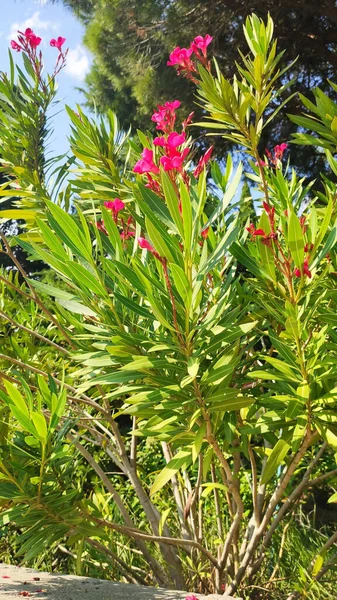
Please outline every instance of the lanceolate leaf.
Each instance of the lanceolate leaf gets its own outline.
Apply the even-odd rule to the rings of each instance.
[[[182,469],[186,469],[192,461],[192,456],[190,450],[180,450],[171,460],[167,465],[160,473],[155,480],[151,487],[150,492],[151,496],[161,490],[172,478],[178,471]]]
[[[280,438],[276,444],[268,458],[262,475],[261,482],[262,484],[266,483],[275,475],[278,468],[282,463],[286,456],[290,448],[289,444]]]
[[[297,216],[292,210],[290,213],[289,219],[287,236],[287,240],[295,265],[300,269],[302,268],[304,261],[304,239],[301,225]]]

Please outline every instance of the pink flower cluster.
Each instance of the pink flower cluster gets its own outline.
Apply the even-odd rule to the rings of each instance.
[[[147,186],[157,193],[161,193],[159,183],[151,176],[160,174],[160,166],[166,171],[176,173],[182,173],[185,180],[188,177],[184,170],[184,163],[190,151],[190,147],[186,147],[186,135],[185,130],[187,126],[191,121],[193,113],[190,114],[183,124],[181,134],[174,130],[176,119],[176,109],[180,107],[180,102],[176,100],[172,102],[167,102],[163,105],[158,105],[157,109],[152,116],[152,120],[156,123],[156,129],[163,131],[164,135],[158,136],[153,141],[154,146],[162,149],[163,154],[159,157],[159,165],[155,161],[154,149],[144,148],[141,159],[136,164],[134,168],[134,172],[140,174],[146,174],[148,179]],[[213,148],[211,146],[200,160],[194,172],[194,176],[198,177],[211,157]]]
[[[22,50],[28,52],[28,54],[30,50],[36,51],[36,49],[40,44],[43,39],[35,34],[31,28],[27,28],[24,32],[18,32],[18,42],[14,40],[11,40],[11,45],[12,49],[18,52]]]
[[[124,202],[118,198],[116,198],[112,201],[108,201],[104,202],[104,207],[109,210],[111,210],[112,217],[116,224],[116,225],[121,227],[120,236],[123,241],[125,241],[135,236],[135,231],[129,227],[134,226],[133,221],[131,216],[127,218],[126,224],[124,218],[119,218],[119,214],[125,207]],[[102,219],[101,221],[96,222],[96,227],[102,232],[108,236],[108,232]]]
[[[11,40],[11,48],[18,52],[22,51],[26,53],[33,68],[40,85],[45,92],[49,84],[45,82],[42,76],[43,68],[43,59],[41,50],[37,54],[37,47],[41,44],[42,38],[36,35],[31,28],[26,28],[25,32],[18,31],[18,40]],[[49,81],[55,78],[56,76],[65,65],[68,50],[63,51],[62,48],[67,38],[60,36],[56,39],[50,39],[50,46],[55,47],[59,50],[59,52],[54,69],[54,71]]]
[[[31,28],[26,28],[25,32],[18,31],[18,41],[14,40],[11,40],[11,48],[17,52],[24,51],[28,53],[30,49],[36,50],[36,48],[41,44],[42,38],[36,35]],[[50,46],[58,48],[59,51],[62,52],[62,47],[66,40],[66,38],[60,36],[56,39],[50,39]]]
[[[275,146],[272,153],[270,150],[266,149],[266,151],[265,152],[269,162],[273,167],[278,168],[280,167],[281,162],[283,158],[284,153],[288,147],[288,143],[282,143],[280,144]],[[270,166],[264,161],[260,161],[260,166],[264,167],[265,166]]]
[[[209,69],[209,63],[207,59],[207,48],[213,38],[207,34],[204,36],[197,36],[191,43],[189,48],[184,48],[176,47],[170,54],[166,65],[176,67],[178,74],[184,74],[186,77],[193,78],[192,73],[197,72],[196,61],[200,62]]]
[[[181,104],[179,100],[176,100],[171,102],[167,102],[163,105],[158,105],[157,109],[152,116],[151,120],[157,124],[156,127],[157,130],[161,130],[166,133],[173,131],[175,125],[176,117],[176,109],[180,107]]]
[[[176,119],[176,110],[180,105],[180,101],[176,100],[172,102],[167,102],[163,105],[159,105],[153,115],[152,120],[157,124],[156,129],[164,132],[164,135],[156,137],[153,142],[154,146],[162,148],[163,154],[159,159],[159,163],[165,171],[174,171],[182,173],[184,162],[190,150],[188,147],[181,148],[186,142],[186,135],[184,130],[180,133],[174,131]],[[146,174],[148,177],[148,186],[155,191],[159,192],[158,186],[151,176],[160,174],[160,167],[155,163],[154,150],[148,148],[144,148],[141,159],[136,164],[134,168],[134,172],[140,174]]]

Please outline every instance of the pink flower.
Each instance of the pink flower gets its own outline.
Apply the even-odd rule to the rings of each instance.
[[[152,190],[156,193],[160,195],[161,195],[161,188],[158,182],[154,180],[153,179],[149,173],[146,173],[148,179],[148,183],[144,186]]]
[[[255,226],[252,224],[250,224],[246,229],[251,235],[256,236],[260,236],[267,237],[267,235],[263,229],[255,229]]]
[[[174,100],[176,101],[169,101],[165,102],[165,104],[161,106],[158,106],[158,108],[167,110],[172,111],[173,111],[180,107],[181,103],[179,100]]]
[[[185,48],[181,48],[178,46],[170,53],[169,57],[169,61],[167,61],[167,66],[177,66],[181,69],[185,70],[190,71],[195,69],[194,65],[190,58],[193,52],[192,48],[187,49]]]
[[[16,51],[19,52],[23,49],[21,47],[15,40],[11,40],[11,48]]]
[[[156,137],[153,141],[153,144],[156,146],[165,147],[166,145],[166,141],[165,137],[161,136],[160,137]]]
[[[213,37],[206,33],[205,37],[201,36],[196,36],[191,44],[191,50],[197,54],[197,57],[199,53],[198,50],[201,50],[204,57],[206,57],[208,45],[212,42],[213,38]]]
[[[186,138],[186,134],[184,133],[179,134],[176,132],[171,132],[168,137],[167,140],[167,146],[170,148],[176,148],[184,143]]]
[[[188,595],[185,599],[186,600],[198,600],[198,599],[193,593],[192,595]]]
[[[130,237],[134,237],[135,236],[135,232],[129,230],[125,232],[124,231],[120,233],[120,237],[123,241],[128,240]]]
[[[25,37],[28,39],[33,35],[35,35],[32,29],[30,28],[26,28],[25,32],[24,33]]]
[[[268,163],[260,159],[259,161],[255,163],[256,166],[267,167],[268,165]]]
[[[50,40],[50,46],[58,48],[61,53],[62,49],[62,45],[65,43],[66,39],[66,38],[60,36],[56,39],[54,39],[54,38]]]
[[[286,143],[281,143],[283,144],[277,145],[274,148],[274,154],[275,160],[282,160],[283,155],[288,146]]]
[[[312,274],[309,268],[308,261],[309,263],[309,259],[307,257],[304,261],[302,268],[303,269],[295,268],[294,271],[293,275],[299,278],[302,274],[307,276],[308,278],[312,278]]]
[[[157,105],[157,111],[152,115],[151,120],[157,124],[156,129],[164,131],[166,134],[173,130],[176,118],[175,110],[180,107],[180,101],[176,100],[172,102],[167,102],[163,105]]]
[[[117,198],[113,201],[110,201],[104,202],[104,207],[108,209],[110,209],[116,214],[122,210],[124,209],[125,205],[119,198]]]
[[[214,146],[211,146],[205,153],[203,157],[201,157],[197,166],[193,173],[194,177],[196,177],[196,178],[200,175],[207,163],[210,159],[212,155],[213,150]]]
[[[142,153],[142,158],[136,164],[133,170],[136,173],[142,174],[147,173],[159,174],[160,171],[157,165],[153,161],[153,151],[145,147]]]
[[[170,152],[174,153],[176,148],[184,143],[186,139],[186,134],[184,133],[179,134],[176,132],[171,132],[167,138],[162,136],[154,139],[154,145],[166,148],[167,153],[170,155]]]
[[[167,156],[163,156],[160,158],[160,162],[163,167],[165,171],[176,170],[180,171],[181,173],[183,162],[189,151],[189,148],[185,148],[182,152],[176,152],[176,155],[171,157]]]
[[[190,113],[187,118],[183,121],[182,126],[183,131],[185,131],[186,127],[191,124],[194,115],[194,111]]]
[[[35,49],[40,43],[41,43],[42,39],[41,37],[34,35],[36,34],[31,34],[28,38],[29,43],[31,47]]]
[[[144,238],[143,237],[139,237],[138,240],[137,240],[140,247],[140,248],[145,249],[154,254],[155,252],[155,250],[153,246]]]
[[[312,274],[309,268],[308,263],[308,259],[307,257],[304,261],[303,267],[303,271],[305,275],[310,278],[312,277]]]

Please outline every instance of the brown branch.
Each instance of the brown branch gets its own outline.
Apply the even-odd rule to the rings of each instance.
[[[118,531],[136,539],[137,538],[146,540],[150,542],[155,542],[179,548],[180,547],[185,549],[189,547],[195,548],[200,551],[203,555],[207,557],[210,562],[217,568],[219,567],[217,559],[205,548],[198,542],[194,540],[184,540],[177,538],[153,535],[147,533],[141,530],[127,527],[101,519],[92,516],[91,518],[96,522],[113,530]]]
[[[69,351],[58,344],[52,341],[40,334],[26,327],[15,321],[7,315],[4,312],[0,311],[0,316],[7,320],[9,322],[14,326],[24,331],[37,338],[54,347],[60,352],[64,353],[69,354]]]

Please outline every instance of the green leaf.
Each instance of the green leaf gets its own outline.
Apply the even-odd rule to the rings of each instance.
[[[77,254],[79,254],[91,262],[92,259],[91,246],[88,247],[87,241],[85,236],[81,231],[74,218],[65,212],[62,208],[50,201],[45,201],[50,212],[48,218],[57,235],[61,238],[63,242]]]
[[[224,484],[216,483],[205,483],[207,484],[202,484],[202,487],[206,487],[205,488],[200,496],[204,498],[207,497],[214,489],[218,489],[223,491],[227,491],[228,489]]]
[[[160,473],[155,480],[150,490],[150,495],[152,496],[163,488],[180,469],[185,469],[188,467],[192,460],[191,452],[186,450],[180,450],[169,462]]]
[[[161,175],[162,183],[165,199],[171,215],[182,237],[184,237],[184,230],[183,226],[182,217],[179,211],[179,199],[177,193],[169,176],[166,172],[162,170]]]
[[[298,218],[296,214],[291,209],[289,220],[287,236],[287,240],[290,251],[295,264],[300,270],[303,267],[304,259],[304,238],[301,225]]]
[[[161,537],[163,530],[163,529],[165,525],[167,518],[172,510],[171,507],[162,512],[158,526],[158,532]]]
[[[82,289],[88,290],[92,292],[102,298],[107,298],[107,293],[99,280],[89,271],[85,267],[78,263],[72,262],[71,265],[71,270],[73,274],[75,280]]]
[[[235,195],[237,191],[239,184],[241,180],[242,172],[242,163],[239,163],[238,167],[229,185],[224,194],[222,199],[203,228],[207,228],[217,219],[222,215],[228,206]]]
[[[6,380],[4,380],[4,384],[10,399],[15,405],[20,412],[24,414],[28,419],[29,417],[29,412],[25,401],[23,397],[19,391],[13,384]]]
[[[195,436],[194,441],[192,445],[192,460],[193,464],[194,464],[198,457],[200,453],[206,432],[206,423],[203,423],[200,427],[198,431]]]
[[[38,413],[33,411],[31,417],[37,432],[43,443],[46,443],[47,439],[47,428],[45,419],[43,415],[43,414]]]
[[[261,483],[264,484],[268,482],[275,474],[278,468],[281,464],[286,456],[291,446],[286,442],[280,438],[276,444],[268,458],[264,469],[262,475],[261,479]]]
[[[184,237],[184,243],[186,249],[191,249],[192,237],[192,219],[193,221],[192,210],[191,199],[187,188],[183,182],[181,182],[180,187],[180,196],[182,208],[182,214]]]
[[[172,263],[170,266],[170,270],[173,276],[174,283],[177,290],[185,305],[188,313],[192,298],[192,289],[183,269],[176,264]]]
[[[270,274],[257,263],[256,260],[251,257],[238,243],[234,242],[230,247],[229,250],[233,256],[237,259],[238,262],[244,266],[254,275],[258,277],[263,278],[271,279]]]
[[[274,259],[274,255],[271,247],[265,244],[264,244],[262,240],[258,238],[257,240],[257,244],[262,263],[265,269],[269,274],[271,279],[275,282],[276,280],[276,276]],[[258,227],[264,230],[269,235],[271,228],[268,217],[264,210],[259,221]]]
[[[149,218],[145,216],[145,222],[147,231],[153,245],[155,249],[159,254],[162,257],[166,258],[169,262],[174,262],[174,259],[169,247],[162,236],[160,232]]]
[[[194,356],[190,356],[188,359],[187,368],[188,373],[191,378],[195,379],[198,373],[199,369],[199,361],[198,357]]]
[[[315,560],[312,570],[312,577],[316,577],[319,572],[323,566],[324,560],[323,556],[320,553]]]

